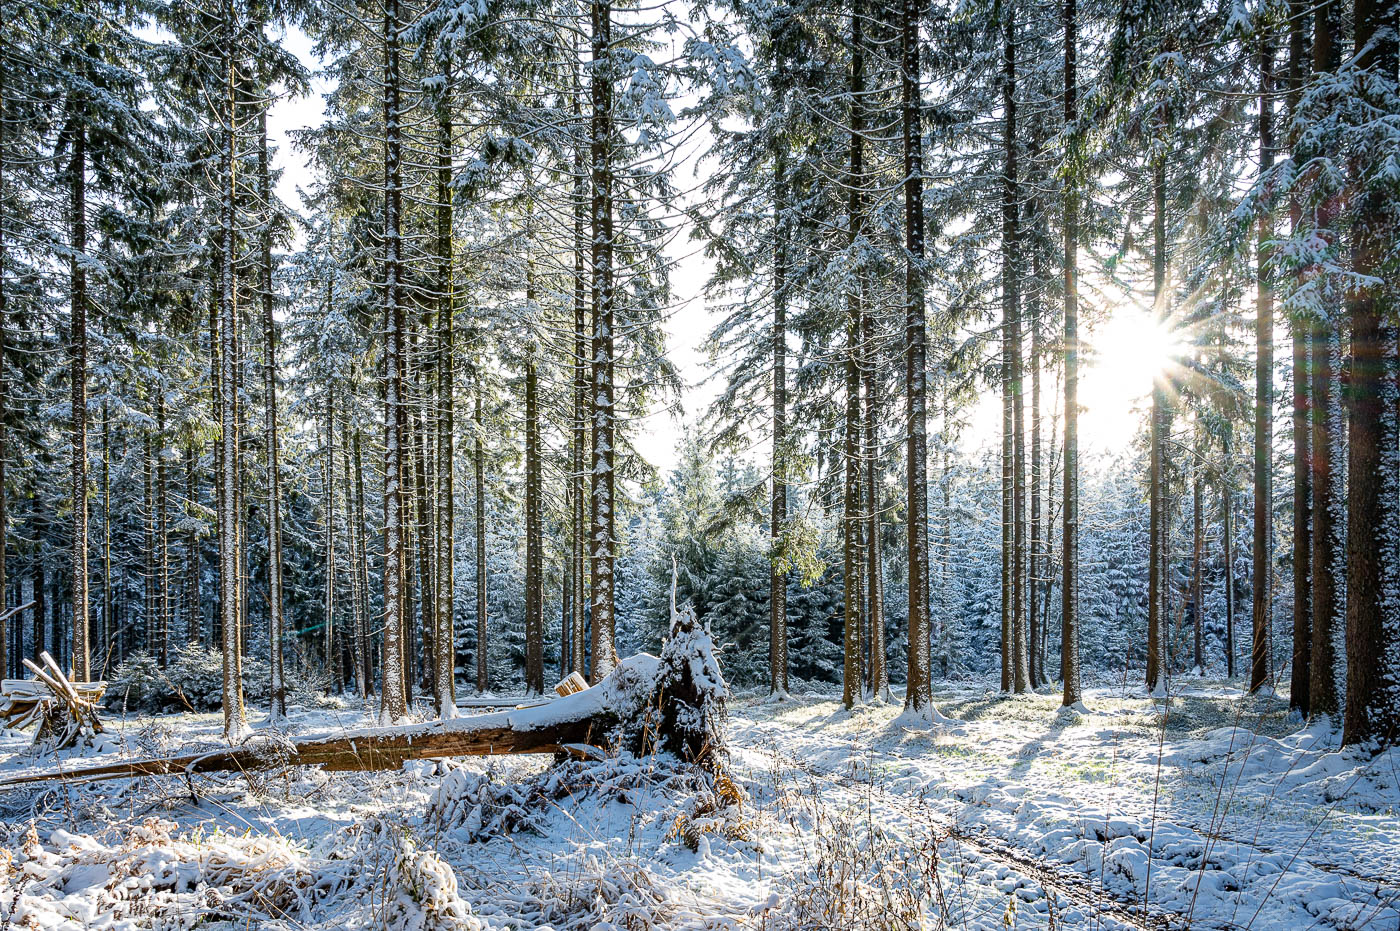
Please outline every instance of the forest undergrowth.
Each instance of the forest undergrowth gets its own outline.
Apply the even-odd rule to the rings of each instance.
[[[730,706],[731,757],[717,775],[700,772],[663,755],[552,763],[545,756],[423,762],[392,772],[332,775],[293,767],[236,776],[122,780],[10,791],[0,797],[9,855],[0,878],[0,927],[191,928],[695,929],[1174,928],[1394,928],[1400,896],[1400,790],[1393,751],[1371,758],[1335,749],[1330,733],[1289,719],[1285,704],[1203,684],[1162,705],[1129,693],[1092,690],[1088,713],[1055,712],[1053,697],[946,692],[938,699],[955,724],[911,729],[895,704],[865,704],[848,713],[835,700],[807,697],[779,704],[744,698]],[[164,717],[132,716],[115,722],[117,755],[147,754],[216,740],[220,722],[211,714],[177,729]],[[359,720],[356,711],[292,710],[286,726],[293,733],[335,730]],[[26,756],[21,736],[0,741],[0,775],[9,776],[55,763]]]

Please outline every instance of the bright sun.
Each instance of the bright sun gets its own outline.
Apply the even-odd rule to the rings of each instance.
[[[1082,434],[1086,443],[1105,451],[1120,449],[1130,442],[1141,422],[1140,411],[1153,386],[1153,379],[1176,365],[1185,353],[1186,345],[1180,333],[1162,325],[1149,311],[1126,305],[1088,332],[1080,393]]]
[[[1115,454],[1127,448],[1141,429],[1146,405],[1156,375],[1171,370],[1189,349],[1183,335],[1159,324],[1148,311],[1124,303],[1109,318],[1083,332],[1084,351],[1081,360],[1079,392],[1081,450],[1087,454]],[[979,400],[970,419],[971,433],[967,436],[974,446],[986,444],[996,447],[1001,437],[1001,404],[999,392],[986,392]],[[1042,414],[1046,419],[1063,417],[1062,385],[1046,368],[1042,390]]]
[[[1154,319],[1152,314],[1136,308],[1124,308],[1088,333],[1085,372],[1086,380],[1093,379],[1096,389],[1126,394],[1130,398],[1142,397],[1151,390],[1154,378],[1179,360],[1185,348],[1180,335]]]

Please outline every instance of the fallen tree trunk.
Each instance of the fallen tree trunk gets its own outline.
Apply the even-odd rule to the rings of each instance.
[[[398,769],[406,760],[492,754],[561,753],[580,755],[620,748],[641,753],[662,749],[703,765],[711,765],[724,751],[722,719],[726,687],[715,658],[709,632],[698,625],[688,610],[676,615],[673,608],[672,634],[658,657],[640,653],[621,662],[601,684],[548,702],[510,710],[406,726],[367,728],[336,735],[289,740],[267,739],[252,745],[173,757],[120,762],[0,780],[0,788],[51,780],[91,781],[124,777],[262,770],[288,765],[318,765],[329,771],[366,771]]]
[[[536,730],[515,730],[509,722],[475,727],[469,730],[443,729],[440,724],[422,725],[395,734],[372,729],[355,735],[282,741],[267,739],[250,746],[172,757],[120,762],[59,772],[28,775],[0,781],[0,788],[60,778],[84,781],[140,776],[251,771],[286,765],[320,766],[329,772],[395,770],[407,760],[475,755],[580,752],[589,744],[594,722],[583,718]],[[455,722],[475,724],[481,719],[502,717],[493,713],[459,719]]]

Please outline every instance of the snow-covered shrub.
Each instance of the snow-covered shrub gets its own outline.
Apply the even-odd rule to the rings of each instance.
[[[528,805],[529,791],[526,786],[498,784],[494,781],[491,772],[475,772],[459,767],[448,771],[428,800],[425,822],[434,830],[463,842],[470,842],[503,834],[510,834],[532,827]]]
[[[286,680],[286,700],[289,706],[297,706],[305,708],[345,708],[346,702],[332,693],[333,685],[329,672],[322,667],[317,666],[299,665],[295,674],[289,674]]]
[[[748,800],[748,794],[728,777],[727,772],[719,771],[691,799],[676,819],[668,839],[679,840],[692,851],[700,852],[709,846],[708,835],[716,835],[730,842],[755,843],[755,838],[750,820],[744,815],[743,806]]]
[[[166,667],[162,669],[152,654],[141,652],[133,653],[118,667],[109,681],[106,700],[109,707],[150,713],[181,711],[209,712],[221,707],[223,670],[221,653],[194,645],[184,645],[175,651]],[[266,699],[270,672],[266,662],[255,657],[244,657],[242,667],[244,697],[254,701]]]
[[[601,928],[616,931],[659,931],[663,929],[692,928],[703,926],[699,916],[682,914],[679,904],[663,882],[644,864],[630,860],[603,863],[589,856],[579,874],[547,891],[545,898],[561,905],[569,902],[569,907],[556,907],[558,911],[546,913],[554,931],[596,931]]]
[[[255,922],[277,917],[307,917],[317,896],[318,877],[301,846],[281,836],[178,833],[174,823],[150,817],[108,843],[95,837],[56,830],[42,844],[32,826],[0,875],[0,893],[4,893],[14,927],[94,926],[100,918],[124,927],[191,928],[216,918]]]
[[[485,927],[472,913],[469,903],[459,895],[456,877],[451,867],[431,849],[419,848],[405,833],[397,832],[399,850],[388,870],[383,917],[383,927],[400,931],[480,931]]]

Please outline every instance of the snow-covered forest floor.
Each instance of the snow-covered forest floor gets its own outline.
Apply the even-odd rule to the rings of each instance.
[[[744,697],[729,705],[730,767],[716,780],[661,757],[558,763],[537,756],[412,763],[395,772],[329,775],[304,769],[276,769],[235,776],[166,777],[0,790],[5,866],[0,872],[0,928],[548,928],[587,931],[658,928],[1259,928],[1397,928],[1400,913],[1400,752],[1371,757],[1337,751],[1325,731],[1299,728],[1278,699],[1249,699],[1217,683],[1191,688],[1162,706],[1119,690],[1089,690],[1090,713],[1059,712],[1057,695],[1004,698],[985,691],[936,694],[941,711],[963,723],[933,727],[900,720],[898,705],[866,705],[849,714],[835,701],[810,696],[779,705]],[[113,740],[101,759],[185,752],[219,743],[217,715],[108,718]],[[365,722],[359,711],[295,710],[286,722],[288,734],[328,733]],[[24,756],[28,734],[0,738],[0,780],[55,765]]]

